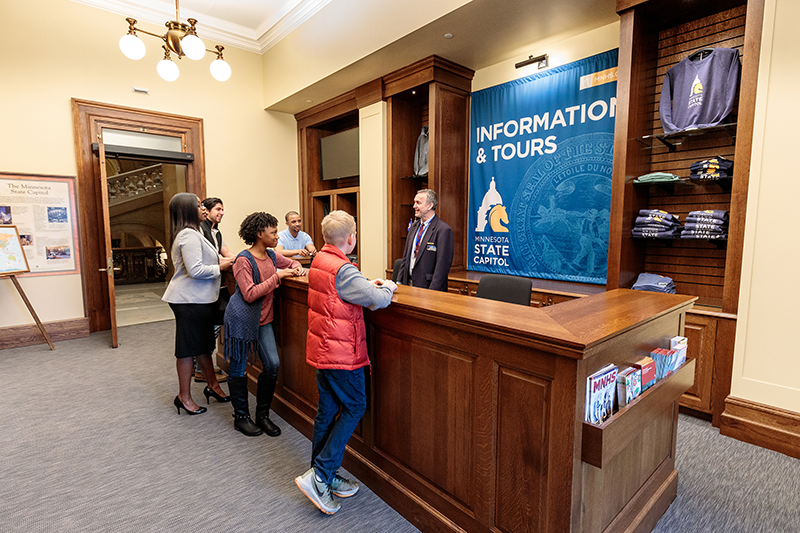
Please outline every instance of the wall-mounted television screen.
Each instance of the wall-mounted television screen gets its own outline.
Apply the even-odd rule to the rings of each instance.
[[[322,180],[329,180],[359,176],[360,172],[359,163],[359,128],[354,128],[324,137],[320,139],[320,168]]]

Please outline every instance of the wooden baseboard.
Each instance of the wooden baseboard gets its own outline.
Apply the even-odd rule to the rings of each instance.
[[[725,409],[721,416],[720,433],[727,436],[800,459],[800,413],[790,411],[735,397],[728,397],[725,401]]]
[[[47,343],[35,323],[29,325],[13,326],[0,328],[0,349],[17,348]],[[88,337],[90,333],[90,326],[88,317],[75,319],[47,322],[44,325],[53,342]]]

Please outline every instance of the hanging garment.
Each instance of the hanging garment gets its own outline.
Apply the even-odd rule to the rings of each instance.
[[[737,90],[740,70],[739,53],[737,49],[721,48],[713,48],[708,55],[693,55],[686,58],[668,70],[664,78],[659,109],[663,129],[666,134],[692,129],[715,126],[721,123],[732,111]]]

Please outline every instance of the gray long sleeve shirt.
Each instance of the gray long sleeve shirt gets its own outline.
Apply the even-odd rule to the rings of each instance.
[[[341,267],[338,271],[335,280],[335,284],[338,295],[344,301],[353,304],[360,305],[374,311],[374,310],[387,307],[391,303],[392,295],[392,290],[387,287],[377,286],[372,283],[362,275],[355,265],[347,264]]]

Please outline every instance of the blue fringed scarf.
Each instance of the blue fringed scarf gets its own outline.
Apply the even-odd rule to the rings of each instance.
[[[225,359],[234,362],[247,361],[250,351],[257,349],[257,344],[259,332],[261,311],[263,303],[263,297],[251,303],[247,302],[242,295],[240,288],[237,283],[236,289],[226,308],[224,318],[224,343]],[[254,257],[247,249],[238,254],[234,262],[242,256],[251,262],[253,277],[253,283],[257,285],[261,282],[259,269]],[[277,270],[275,253],[271,250],[267,249],[268,254]]]

